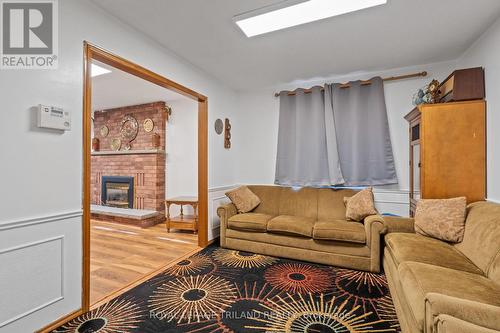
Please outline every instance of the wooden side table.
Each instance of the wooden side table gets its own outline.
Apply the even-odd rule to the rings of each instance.
[[[166,224],[167,232],[170,232],[170,229],[190,230],[197,234],[198,228],[198,198],[189,196],[181,196],[179,197],[170,198],[165,201],[166,214],[167,212],[166,220]],[[171,205],[180,205],[180,215],[175,217],[170,217],[170,212],[169,210]],[[194,215],[184,215],[183,206],[187,205],[193,207]]]

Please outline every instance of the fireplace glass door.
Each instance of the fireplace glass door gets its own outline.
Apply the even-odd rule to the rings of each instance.
[[[133,177],[104,176],[102,178],[102,194],[101,198],[104,205],[113,207],[124,208],[133,208]]]
[[[128,194],[130,187],[128,184],[108,182],[106,185],[106,205],[116,207],[124,208],[128,208],[129,203],[128,200]]]

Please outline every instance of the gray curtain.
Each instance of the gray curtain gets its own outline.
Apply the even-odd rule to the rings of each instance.
[[[327,106],[325,117],[334,119],[336,142],[329,140],[328,145],[337,145],[338,155],[342,172],[346,186],[384,185],[397,183],[397,179],[387,117],[384,92],[383,81],[379,76],[370,80],[372,84],[362,85],[360,81],[350,82],[350,88],[339,88],[339,84],[325,86],[325,97]]]
[[[397,180],[391,143],[384,95],[383,80],[379,77],[371,79],[371,85],[362,85],[360,81],[350,82],[350,88],[341,89],[339,84],[325,85],[324,93],[320,87],[314,87],[311,93],[305,94],[303,89],[297,89],[295,95],[289,96],[287,92],[280,92],[280,107],[277,160],[275,184],[292,186],[329,186],[333,185],[358,186],[395,184]]]
[[[305,94],[303,89],[298,89],[293,97],[284,92],[280,93],[280,109],[279,122],[278,145],[275,184],[291,186],[322,186],[342,183],[343,181],[340,171],[340,164],[331,167],[328,151],[333,151],[332,155],[336,155],[336,148],[327,146],[327,127],[325,121],[325,103],[324,94],[320,87],[314,87],[311,93]],[[339,172],[338,174],[330,172],[336,168]]]

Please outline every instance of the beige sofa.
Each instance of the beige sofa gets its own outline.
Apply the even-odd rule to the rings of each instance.
[[[309,188],[295,189],[276,186],[248,186],[262,201],[252,212],[238,215],[235,205],[229,204],[219,207],[217,211],[221,221],[220,232],[220,243],[222,247],[288,258],[375,272],[380,272],[381,248],[381,237],[386,231],[383,218],[377,215],[367,217],[363,223],[346,221],[345,217],[346,211],[342,198],[353,196],[357,191]]]
[[[412,219],[392,218],[385,218],[388,231],[385,241],[383,264],[403,332],[475,333],[491,333],[500,331],[500,205],[486,202],[479,202],[469,205],[463,242],[454,245],[434,239],[415,234]]]

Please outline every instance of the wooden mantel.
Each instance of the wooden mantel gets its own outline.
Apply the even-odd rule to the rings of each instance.
[[[149,149],[145,150],[130,150],[110,151],[97,151],[91,152],[92,157],[93,156],[114,155],[125,155],[146,154],[165,154],[167,153],[163,150],[159,149]]]

